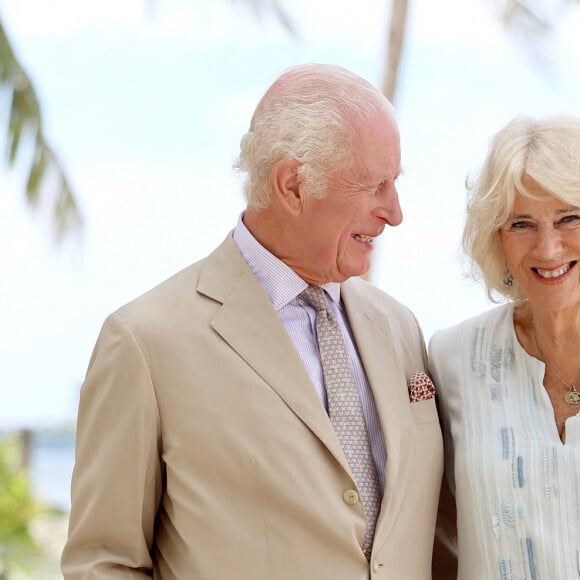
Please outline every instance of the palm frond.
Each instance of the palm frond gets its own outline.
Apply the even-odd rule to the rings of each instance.
[[[554,37],[569,2],[565,0],[548,3],[543,0],[493,0],[497,8],[499,19],[505,27],[514,37],[520,41],[522,47],[533,62],[545,70],[553,67],[556,56],[553,52]]]
[[[0,84],[11,92],[11,102],[6,143],[6,160],[9,167],[13,169],[20,154],[28,147],[32,147],[32,159],[28,168],[25,193],[28,204],[33,208],[39,208],[41,200],[52,193],[50,219],[56,240],[61,241],[66,235],[82,228],[83,219],[74,194],[62,165],[49,145],[44,134],[40,107],[35,90],[28,76],[16,57],[0,20]],[[46,191],[49,176],[56,177],[52,181],[55,191]]]
[[[277,19],[286,31],[293,36],[297,36],[297,30],[295,25],[283,7],[281,0],[229,0],[232,2],[237,2],[238,4],[242,4],[250,8],[259,19],[268,11],[272,11]]]

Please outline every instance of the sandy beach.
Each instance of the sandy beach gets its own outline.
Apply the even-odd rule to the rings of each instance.
[[[68,522],[68,514],[50,512],[36,518],[32,523],[31,532],[41,551],[29,559],[25,564],[25,569],[11,573],[10,580],[63,580],[59,565],[60,557],[66,539]]]

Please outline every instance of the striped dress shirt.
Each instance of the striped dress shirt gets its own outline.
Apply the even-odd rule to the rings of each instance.
[[[242,221],[243,213],[233,233],[233,238],[243,257],[262,285],[293,342],[303,362],[323,405],[328,410],[322,367],[316,336],[315,318],[316,310],[297,296],[307,287],[307,283],[288,266],[263,247],[248,230]],[[358,353],[345,311],[340,301],[340,283],[328,283],[321,286],[326,292],[332,309],[339,323],[350,360],[355,381],[359,391],[381,489],[385,487],[386,448],[383,431],[378,415],[374,398]]]

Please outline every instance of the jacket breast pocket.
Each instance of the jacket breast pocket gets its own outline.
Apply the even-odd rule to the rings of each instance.
[[[416,423],[421,424],[436,421],[438,421],[438,414],[434,396],[433,398],[428,399],[415,402],[410,404],[413,415]]]

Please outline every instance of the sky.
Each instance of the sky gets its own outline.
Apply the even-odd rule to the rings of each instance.
[[[234,0],[100,0],[0,0],[0,16],[19,58],[32,79],[42,106],[45,134],[67,171],[85,217],[84,233],[60,246],[53,244],[44,213],[32,213],[23,202],[24,161],[14,169],[0,168],[0,428],[52,426],[75,419],[80,386],[99,330],[106,315],[184,267],[208,254],[233,228],[244,205],[239,178],[231,168],[256,103],[277,75],[288,66],[306,61],[341,64],[380,86],[390,2],[383,0],[295,0],[284,2],[298,33],[290,36],[271,14],[258,18]],[[515,115],[580,114],[580,9],[569,8],[557,18],[558,34],[547,39],[545,61],[535,59],[521,38],[509,34],[499,25],[489,0],[410,0],[407,36],[395,105],[401,132],[403,174],[398,183],[404,221],[399,227],[387,229],[376,245],[370,280],[414,310],[427,340],[437,330],[491,307],[481,286],[466,279],[459,249],[464,213],[466,176],[478,170],[491,136]],[[3,147],[6,101],[0,91],[0,143]]]

